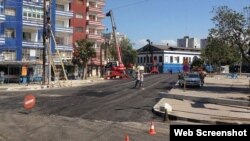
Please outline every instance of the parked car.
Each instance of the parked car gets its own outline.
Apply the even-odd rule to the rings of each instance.
[[[195,86],[202,87],[203,85],[203,83],[200,77],[199,73],[189,73],[184,75],[183,73],[180,77],[179,75],[179,86],[183,87],[184,86],[184,83],[186,83],[185,85],[188,86]]]

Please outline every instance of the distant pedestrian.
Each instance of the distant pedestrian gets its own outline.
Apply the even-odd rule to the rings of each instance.
[[[181,74],[180,70],[178,74],[178,79],[181,79],[182,74]]]
[[[201,71],[200,70],[199,74],[201,81],[203,87],[204,82],[205,74]]]
[[[169,72],[172,76],[172,69],[170,69]]]
[[[142,71],[140,74],[140,83],[139,88],[143,87],[143,85],[144,77]]]
[[[140,76],[139,72],[140,71],[136,72],[136,79],[135,86],[132,88],[136,88],[138,83],[140,82]]]
[[[139,88],[143,86],[143,83],[144,77],[142,72],[139,71],[135,73],[137,73],[136,77],[137,75],[135,85],[133,88],[136,88],[139,83]]]

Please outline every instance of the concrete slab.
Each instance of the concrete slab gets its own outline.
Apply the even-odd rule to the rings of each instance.
[[[164,112],[160,110],[160,107],[164,105],[166,102],[172,106],[173,110],[172,112],[168,112],[170,119],[182,120],[202,123],[215,124],[250,124],[250,103],[249,99],[250,95],[249,81],[247,77],[241,76],[237,79],[229,79],[224,76],[220,75],[215,75],[214,77],[205,77],[205,83],[204,87],[200,88],[189,88],[185,89],[178,86],[178,83],[171,91],[165,92],[161,92],[159,97],[164,97],[153,107],[153,111],[157,114],[164,116]]]

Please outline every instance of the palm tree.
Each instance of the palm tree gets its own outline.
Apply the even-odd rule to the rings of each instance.
[[[83,67],[84,68],[83,75],[82,79],[87,79],[87,77],[86,73],[88,69],[87,68],[87,64],[90,58],[91,59],[93,57],[97,56],[96,55],[95,49],[93,47],[94,43],[92,42],[90,42],[84,39],[83,39],[76,41],[76,47],[73,54],[72,63],[75,64],[76,64]]]

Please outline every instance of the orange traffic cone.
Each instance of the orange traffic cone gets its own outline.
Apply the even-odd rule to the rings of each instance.
[[[125,141],[129,141],[129,136],[127,135],[126,134]]]
[[[150,135],[152,135],[156,134],[153,123],[151,121],[151,126],[149,132]]]

